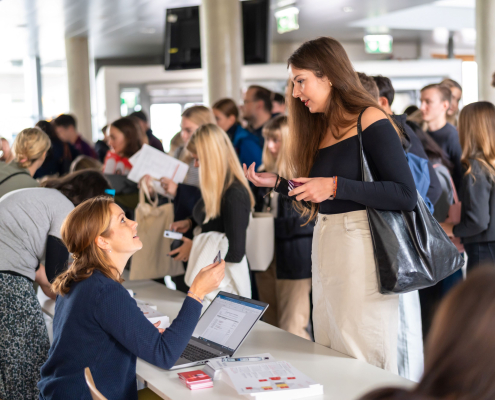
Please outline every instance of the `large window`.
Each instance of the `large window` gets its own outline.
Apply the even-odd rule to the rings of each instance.
[[[175,135],[181,130],[181,123],[182,105],[179,103],[168,103],[164,104],[152,104],[150,107],[150,123],[153,134],[159,138],[162,141],[164,149],[167,153],[170,149],[170,142]]]

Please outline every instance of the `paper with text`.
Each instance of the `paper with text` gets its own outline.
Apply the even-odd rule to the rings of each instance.
[[[188,165],[146,144],[145,143],[139,152],[129,159],[133,167],[128,175],[128,179],[134,182],[138,183],[144,175],[149,175],[154,178],[157,179],[164,177],[171,179],[176,183],[182,183],[186,177],[189,167]],[[156,180],[153,184],[157,192],[161,194],[167,195]]]

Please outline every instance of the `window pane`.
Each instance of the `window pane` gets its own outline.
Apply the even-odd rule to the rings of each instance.
[[[182,107],[180,103],[173,103],[171,104],[152,104],[150,108],[150,123],[153,134],[161,140],[165,151],[168,152],[170,149],[170,141],[180,130]]]

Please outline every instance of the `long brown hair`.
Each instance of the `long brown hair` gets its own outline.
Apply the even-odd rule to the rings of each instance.
[[[396,399],[429,399],[490,400],[495,399],[495,369],[493,365],[493,354],[495,354],[495,341],[493,337],[495,330],[495,267],[481,267],[469,274],[467,279],[452,290],[442,302],[434,319],[425,349],[425,365],[424,376],[415,389],[402,397],[395,395],[404,392],[399,390],[383,389],[365,397],[361,400]],[[383,395],[387,391],[389,395]]]
[[[56,294],[64,295],[68,293],[72,282],[77,282],[89,278],[96,269],[107,277],[121,283],[121,279],[117,279],[118,271],[106,254],[96,243],[96,238],[99,236],[108,237],[111,218],[111,210],[110,205],[114,202],[113,198],[106,196],[100,196],[86,201],[78,206],[68,215],[63,224],[61,230],[61,234],[62,240],[69,252],[73,255],[74,261],[68,270],[58,276],[53,283],[51,289]]]
[[[232,115],[236,116],[235,117],[235,122],[239,124],[239,110],[236,104],[232,99],[228,98],[225,98],[218,100],[211,108],[219,111],[227,117],[229,117]]]
[[[142,145],[141,134],[139,129],[135,121],[128,117],[123,117],[111,123],[111,125],[117,129],[124,135],[126,144],[122,153],[123,157],[129,158],[141,149]]]
[[[293,177],[308,177],[320,145],[328,130],[330,130],[336,139],[340,138],[339,132],[340,128],[346,127],[350,128],[357,123],[357,115],[367,107],[374,107],[383,111],[400,136],[400,132],[394,123],[373,97],[364,89],[342,45],[335,39],[328,37],[321,37],[317,39],[308,41],[301,45],[288,59],[288,66],[311,71],[319,78],[327,77],[332,84],[332,88],[325,113],[312,114],[302,102],[292,96],[288,96],[289,112],[289,154],[288,165]],[[316,217],[319,208],[318,204],[311,203],[310,221]],[[290,79],[288,83],[289,89],[293,94],[294,84]],[[305,216],[309,213],[303,207],[298,207]],[[351,114],[351,118],[345,117]]]
[[[466,174],[473,174],[471,160],[477,160],[482,167],[487,173],[491,180],[495,182],[495,107],[492,103],[485,101],[480,101],[466,105],[460,113],[458,126],[459,130],[459,137],[462,150],[461,161],[467,169]]]

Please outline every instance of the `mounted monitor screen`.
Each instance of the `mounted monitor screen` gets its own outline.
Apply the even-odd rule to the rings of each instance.
[[[269,9],[269,0],[247,0],[241,2],[242,7],[243,25],[244,65],[268,63],[268,57]]]
[[[167,9],[166,14],[165,37],[165,51],[164,64],[166,70],[175,70],[201,68],[201,53],[200,38],[199,9],[198,5],[191,7],[187,7],[171,9]]]

